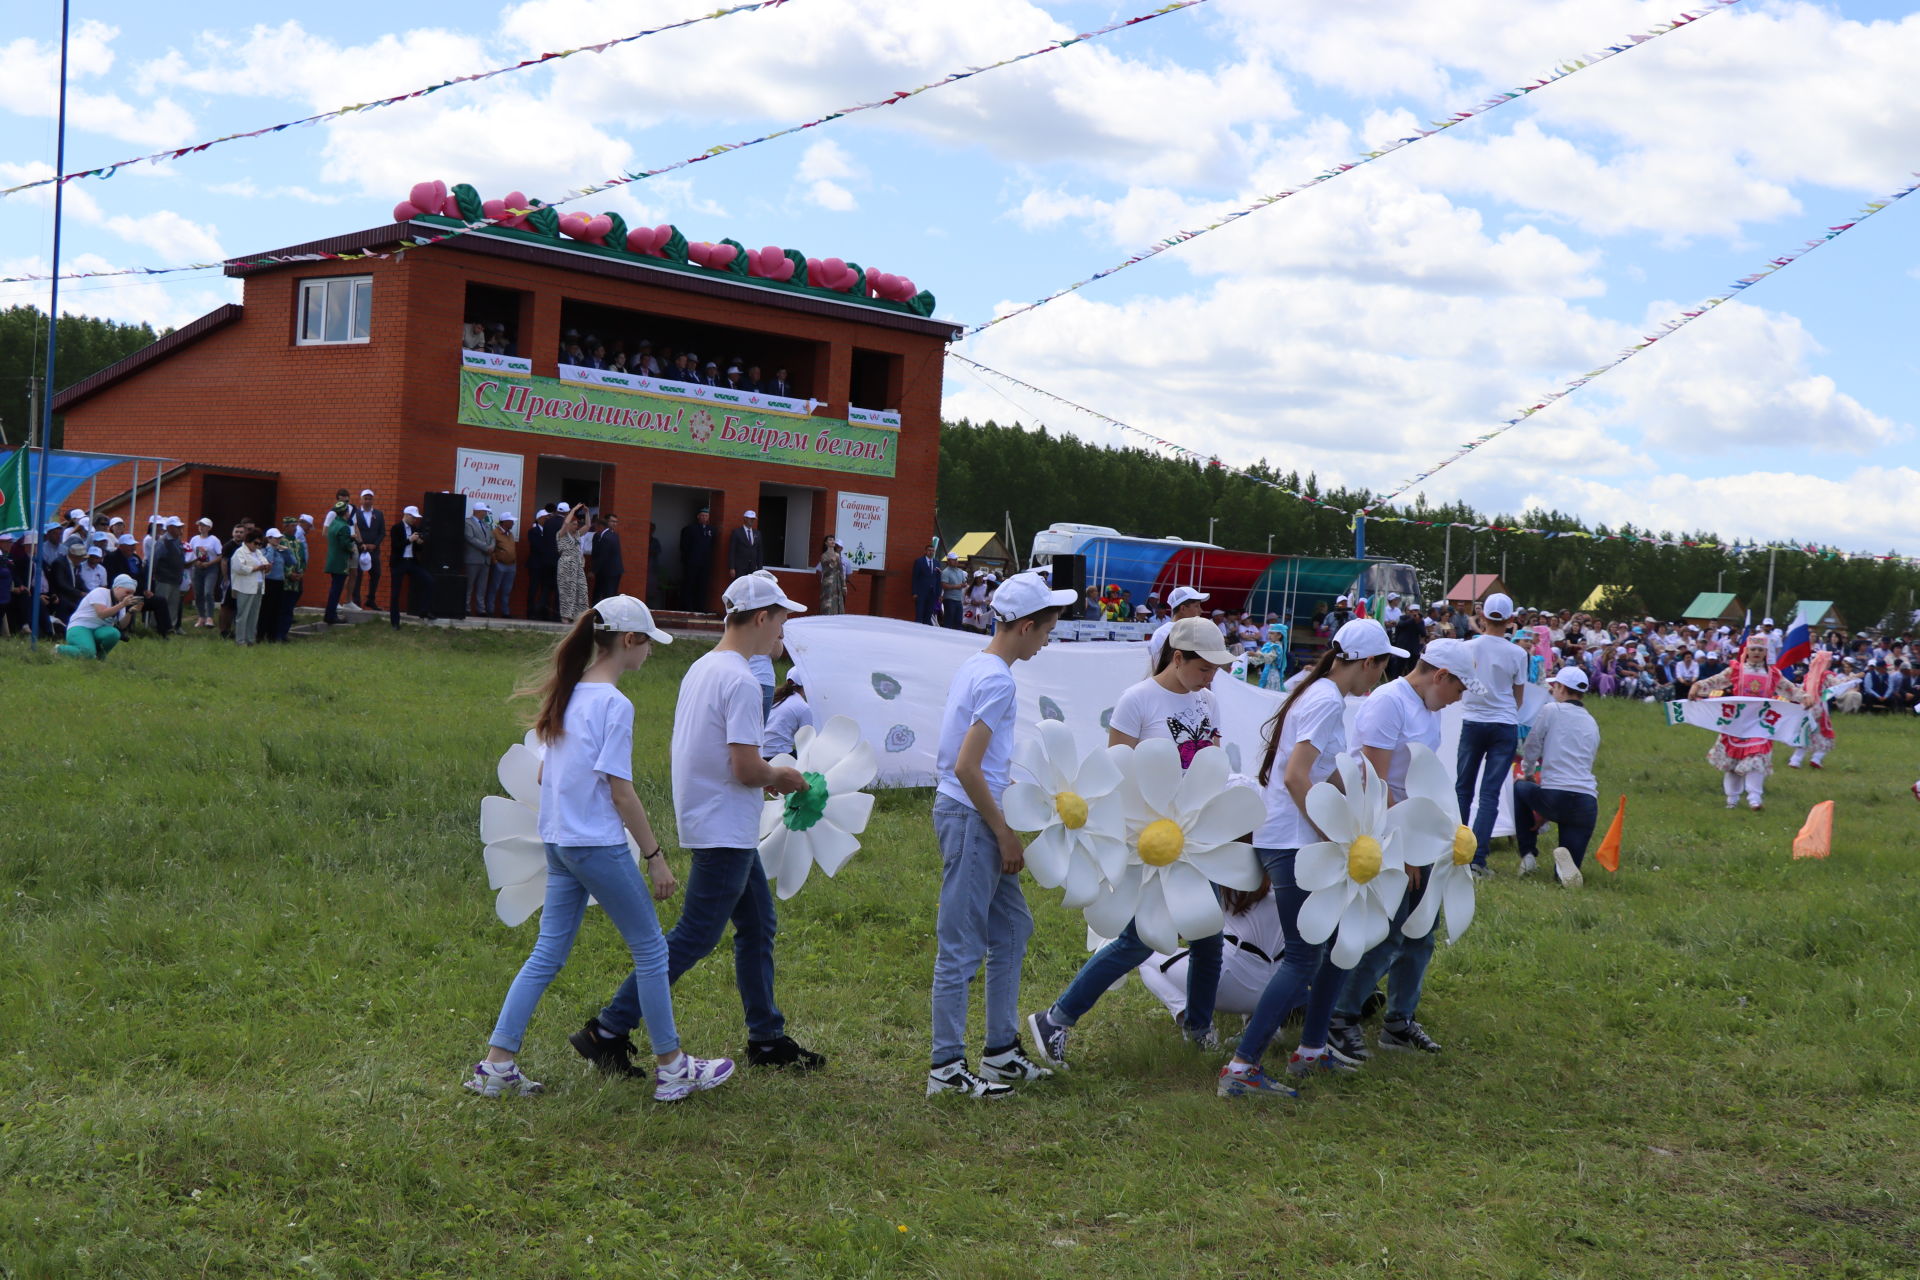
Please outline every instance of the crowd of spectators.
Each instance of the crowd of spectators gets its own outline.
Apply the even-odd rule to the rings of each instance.
[[[618,337],[605,341],[596,334],[568,328],[561,341],[558,357],[562,365],[651,377],[685,384],[723,387],[742,392],[790,398],[797,395],[785,367],[767,368],[736,352],[723,361],[711,356],[704,359],[697,351],[656,344],[644,337],[634,341]]]

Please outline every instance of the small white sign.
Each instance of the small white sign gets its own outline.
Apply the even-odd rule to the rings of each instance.
[[[888,531],[889,501],[888,497],[845,492],[837,494],[835,536],[844,548],[843,554],[850,569],[886,569],[886,546]]]
[[[505,515],[514,518],[514,535],[517,540],[522,526],[521,513],[524,467],[524,455],[491,452],[462,448],[457,450],[455,490],[466,496],[470,513],[475,503],[483,502],[489,505],[495,524]]]
[[[532,376],[532,363],[530,358],[510,356],[462,348],[462,368],[513,376]]]

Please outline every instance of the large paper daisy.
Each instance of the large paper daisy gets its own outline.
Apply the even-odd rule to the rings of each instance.
[[[481,801],[480,828],[490,888],[496,890],[496,915],[510,927],[521,924],[543,905],[547,881],[547,854],[539,833],[540,789],[538,778],[546,748],[530,730],[522,743],[511,746],[498,763],[497,775],[508,797],[488,796]],[[637,865],[640,860],[639,847],[629,834],[626,840]]]
[[[1097,748],[1083,759],[1078,755],[1072,731],[1062,722],[1043,719],[1015,751],[1015,765],[1033,781],[1014,781],[1001,797],[1007,823],[1016,830],[1038,832],[1026,851],[1026,867],[1040,886],[1065,889],[1061,905],[1076,910],[1091,904],[1110,876],[1119,876],[1126,860],[1123,762],[1130,761],[1126,749]]]
[[[811,725],[795,731],[795,753],[775,756],[771,764],[799,769],[808,784],[803,790],[769,800],[763,809],[758,848],[767,877],[776,884],[776,896],[787,900],[800,890],[816,862],[828,876],[834,875],[859,848],[858,835],[865,830],[876,798],[862,791],[878,775],[873,747],[861,737],[857,722],[844,716],[833,716],[817,734]]]
[[[1105,889],[1084,911],[1089,925],[1104,937],[1116,937],[1131,919],[1140,940],[1165,955],[1177,951],[1179,936],[1204,937],[1219,932],[1225,921],[1212,884],[1249,891],[1259,887],[1263,873],[1245,837],[1264,821],[1264,805],[1257,792],[1230,784],[1227,754],[1218,748],[1200,751],[1183,773],[1178,748],[1168,739],[1151,739],[1134,747],[1122,791],[1126,803],[1127,831],[1125,855]]]
[[[1475,914],[1476,890],[1470,867],[1478,844],[1472,829],[1459,823],[1453,782],[1444,765],[1429,751],[1422,757],[1418,753],[1410,763],[1407,780],[1408,804],[1423,797],[1443,811],[1453,830],[1445,841],[1415,840],[1404,861],[1427,867],[1428,882],[1422,899],[1410,912],[1400,931],[1407,937],[1424,937],[1431,931],[1440,912],[1444,911],[1450,945],[1469,928]],[[1430,853],[1431,861],[1419,860]]]

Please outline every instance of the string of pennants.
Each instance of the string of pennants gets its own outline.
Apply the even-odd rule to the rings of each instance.
[[[1684,12],[1674,19],[1599,50],[1558,64],[1551,73],[1497,94],[1443,119],[1430,121],[1430,127],[1385,144],[1346,163],[1336,164],[1300,185],[1265,195],[1209,224],[1194,229],[1178,231],[1113,266],[967,329],[968,337],[1060,299],[1094,283],[1359,168],[1407,146],[1420,142],[1614,57],[1740,2],[1736,0],[1713,0],[1707,8]]]
[[[1868,560],[1920,567],[1920,557],[1844,551],[1810,542],[1718,542],[1709,540],[1667,539],[1644,534],[1595,532],[1586,530],[1561,530],[1375,514],[1378,505],[1348,510],[1319,496],[1230,465],[1213,456],[1165,438],[950,350],[947,357],[1036,395],[1049,399],[1115,428],[1143,438],[1163,450],[1238,477],[1346,519],[1350,525],[1356,521],[1478,533],[1492,533],[1537,536],[1549,539],[1578,539],[1597,542],[1622,542],[1653,547],[1716,550],[1739,556],[1776,549],[1825,560]]]
[[[174,161],[204,152],[214,146],[238,140],[258,137],[415,100],[453,86],[473,83],[586,53],[597,54],[647,37],[742,13],[777,8],[788,0],[754,0],[603,42],[544,54],[490,70],[455,77],[402,94],[346,106],[294,120],[219,137],[91,168],[0,188],[0,198],[42,186],[87,178],[110,179],[118,170],[141,163]]]
[[[860,112],[891,106],[928,92],[956,84],[982,74],[1051,53],[1176,12],[1204,5],[1209,0],[1172,0],[1152,10],[991,63],[966,68],[909,90],[898,90],[882,98],[849,106],[745,141],[715,145],[694,156],[651,169],[633,171],[571,191],[545,207],[554,207],[691,166],[726,154],[836,121]],[[274,255],[257,255],[169,267],[135,267],[61,274],[62,280],[131,275],[151,276],[234,266],[266,266],[322,260],[386,259],[409,249],[435,244],[496,225],[500,221],[531,212],[527,209],[508,209],[497,219],[478,219],[439,235],[420,234],[399,240],[401,248],[394,252],[309,252]],[[48,280],[44,273],[0,278],[0,284]],[[1715,0],[1719,3],[1734,3],[1738,0]]]

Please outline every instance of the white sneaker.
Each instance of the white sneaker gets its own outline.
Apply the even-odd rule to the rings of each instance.
[[[463,1084],[466,1089],[486,1097],[496,1097],[511,1093],[526,1096],[540,1094],[544,1089],[543,1084],[526,1078],[519,1072],[516,1062],[494,1063],[483,1060],[476,1063],[470,1076]]]
[[[1530,853],[1522,856],[1519,865],[1519,875],[1526,876],[1531,874],[1537,869],[1537,857]]]
[[[669,1102],[681,1100],[695,1092],[715,1088],[730,1078],[735,1069],[733,1061],[727,1058],[700,1059],[684,1053],[671,1067],[655,1067],[656,1086],[653,1097],[656,1101]]]
[[[965,1061],[961,1059],[930,1070],[927,1079],[926,1096],[930,1098],[949,1093],[976,1099],[990,1099],[1011,1096],[1014,1091],[1010,1085],[984,1079],[968,1070]]]
[[[1557,847],[1553,852],[1555,866],[1561,886],[1565,888],[1577,888],[1583,885],[1583,874],[1567,849],[1563,847]]]
[[[1017,1044],[1012,1048],[994,1056],[983,1056],[980,1062],[979,1075],[988,1080],[1003,1083],[1014,1083],[1048,1078],[1053,1074],[1051,1070],[1030,1060]]]

